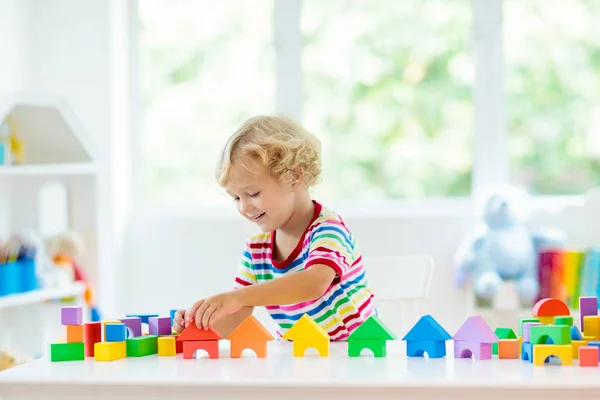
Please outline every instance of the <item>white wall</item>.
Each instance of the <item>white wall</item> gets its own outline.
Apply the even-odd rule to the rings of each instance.
[[[20,0],[0,0],[0,94],[11,93],[20,89],[24,83],[29,63],[28,64],[30,50],[28,44],[28,18]]]

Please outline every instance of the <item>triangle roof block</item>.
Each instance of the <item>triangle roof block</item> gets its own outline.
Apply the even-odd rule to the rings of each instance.
[[[348,340],[395,340],[396,336],[376,315],[372,315],[364,321],[348,338]]]
[[[466,319],[466,320],[453,337],[453,340],[457,341],[468,341],[482,343],[495,343],[499,341],[498,337],[496,335],[487,324],[481,316],[472,316]]]
[[[496,328],[494,332],[498,338],[499,339],[517,339],[517,337],[513,329],[509,328],[504,328],[498,327],[500,328]]]
[[[300,339],[325,339],[329,340],[330,338],[327,332],[311,318],[308,314],[304,314],[282,337],[284,339],[289,339],[293,340]]]
[[[421,317],[417,322],[405,336],[402,340],[407,341],[444,341],[449,340],[453,337],[429,314]]]
[[[205,330],[196,327],[196,323],[192,322],[177,336],[177,341],[207,341],[218,340],[222,339],[221,335],[212,329]]]
[[[275,339],[268,330],[252,315],[250,315],[239,325],[228,335],[227,340],[236,340],[259,341],[270,341]]]

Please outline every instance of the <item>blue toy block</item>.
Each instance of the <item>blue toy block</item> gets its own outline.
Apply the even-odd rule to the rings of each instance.
[[[156,314],[126,314],[126,317],[137,317],[141,318],[142,323],[148,324],[149,322],[149,318],[152,317],[157,317],[160,315]]]
[[[172,309],[174,310],[170,310],[171,326],[173,326],[174,320],[175,315],[178,310],[176,309]]]
[[[423,341],[443,341],[451,339],[453,337],[430,315],[424,315],[419,320],[404,337],[402,340],[409,342],[414,341],[420,342]]]
[[[599,362],[600,360],[600,341],[591,341],[586,345],[589,346],[594,346],[599,347]]]
[[[531,342],[523,342],[522,345],[522,352],[521,357],[523,361],[528,361],[529,363],[533,363],[533,346]]]
[[[425,352],[426,352],[429,358],[442,358],[446,356],[446,341],[407,341],[407,357],[423,357]]]
[[[126,337],[126,329],[125,324],[121,323],[117,323],[113,324],[112,323],[105,326],[106,330],[106,335],[105,342],[121,342],[125,341]]]
[[[571,340],[575,340],[580,341],[582,340],[582,336],[577,326],[573,325],[572,327],[571,325]]]

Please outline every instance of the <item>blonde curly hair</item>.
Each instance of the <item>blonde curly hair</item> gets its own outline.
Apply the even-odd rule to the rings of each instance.
[[[229,179],[233,167],[241,167],[251,172],[250,161],[260,161],[284,186],[289,187],[296,183],[300,182],[309,187],[317,183],[321,174],[321,145],[318,138],[290,119],[284,117],[260,115],[246,120],[230,138],[224,147],[216,169],[216,179],[221,186],[225,186]]]

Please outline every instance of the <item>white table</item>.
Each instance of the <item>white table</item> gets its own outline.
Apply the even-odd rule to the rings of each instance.
[[[451,352],[446,359],[407,358],[404,354],[404,343],[396,341],[388,343],[388,357],[379,359],[368,356],[348,358],[346,343],[331,343],[331,357],[321,359],[311,354],[303,358],[292,358],[292,343],[282,342],[270,342],[268,358],[260,359],[250,356],[234,359],[229,358],[228,343],[224,340],[220,359],[183,360],[181,356],[167,358],[154,355],[141,358],[130,358],[108,363],[96,362],[92,359],[76,362],[52,363],[43,358],[0,373],[0,398],[84,398],[113,399],[117,398],[228,399],[359,399],[430,399],[442,397],[448,399],[479,399],[484,398],[505,400],[511,398],[546,399],[567,396],[579,399],[597,399],[600,395],[600,368],[581,368],[575,360],[573,366],[551,365],[540,367],[518,360],[490,360],[454,359]]]

